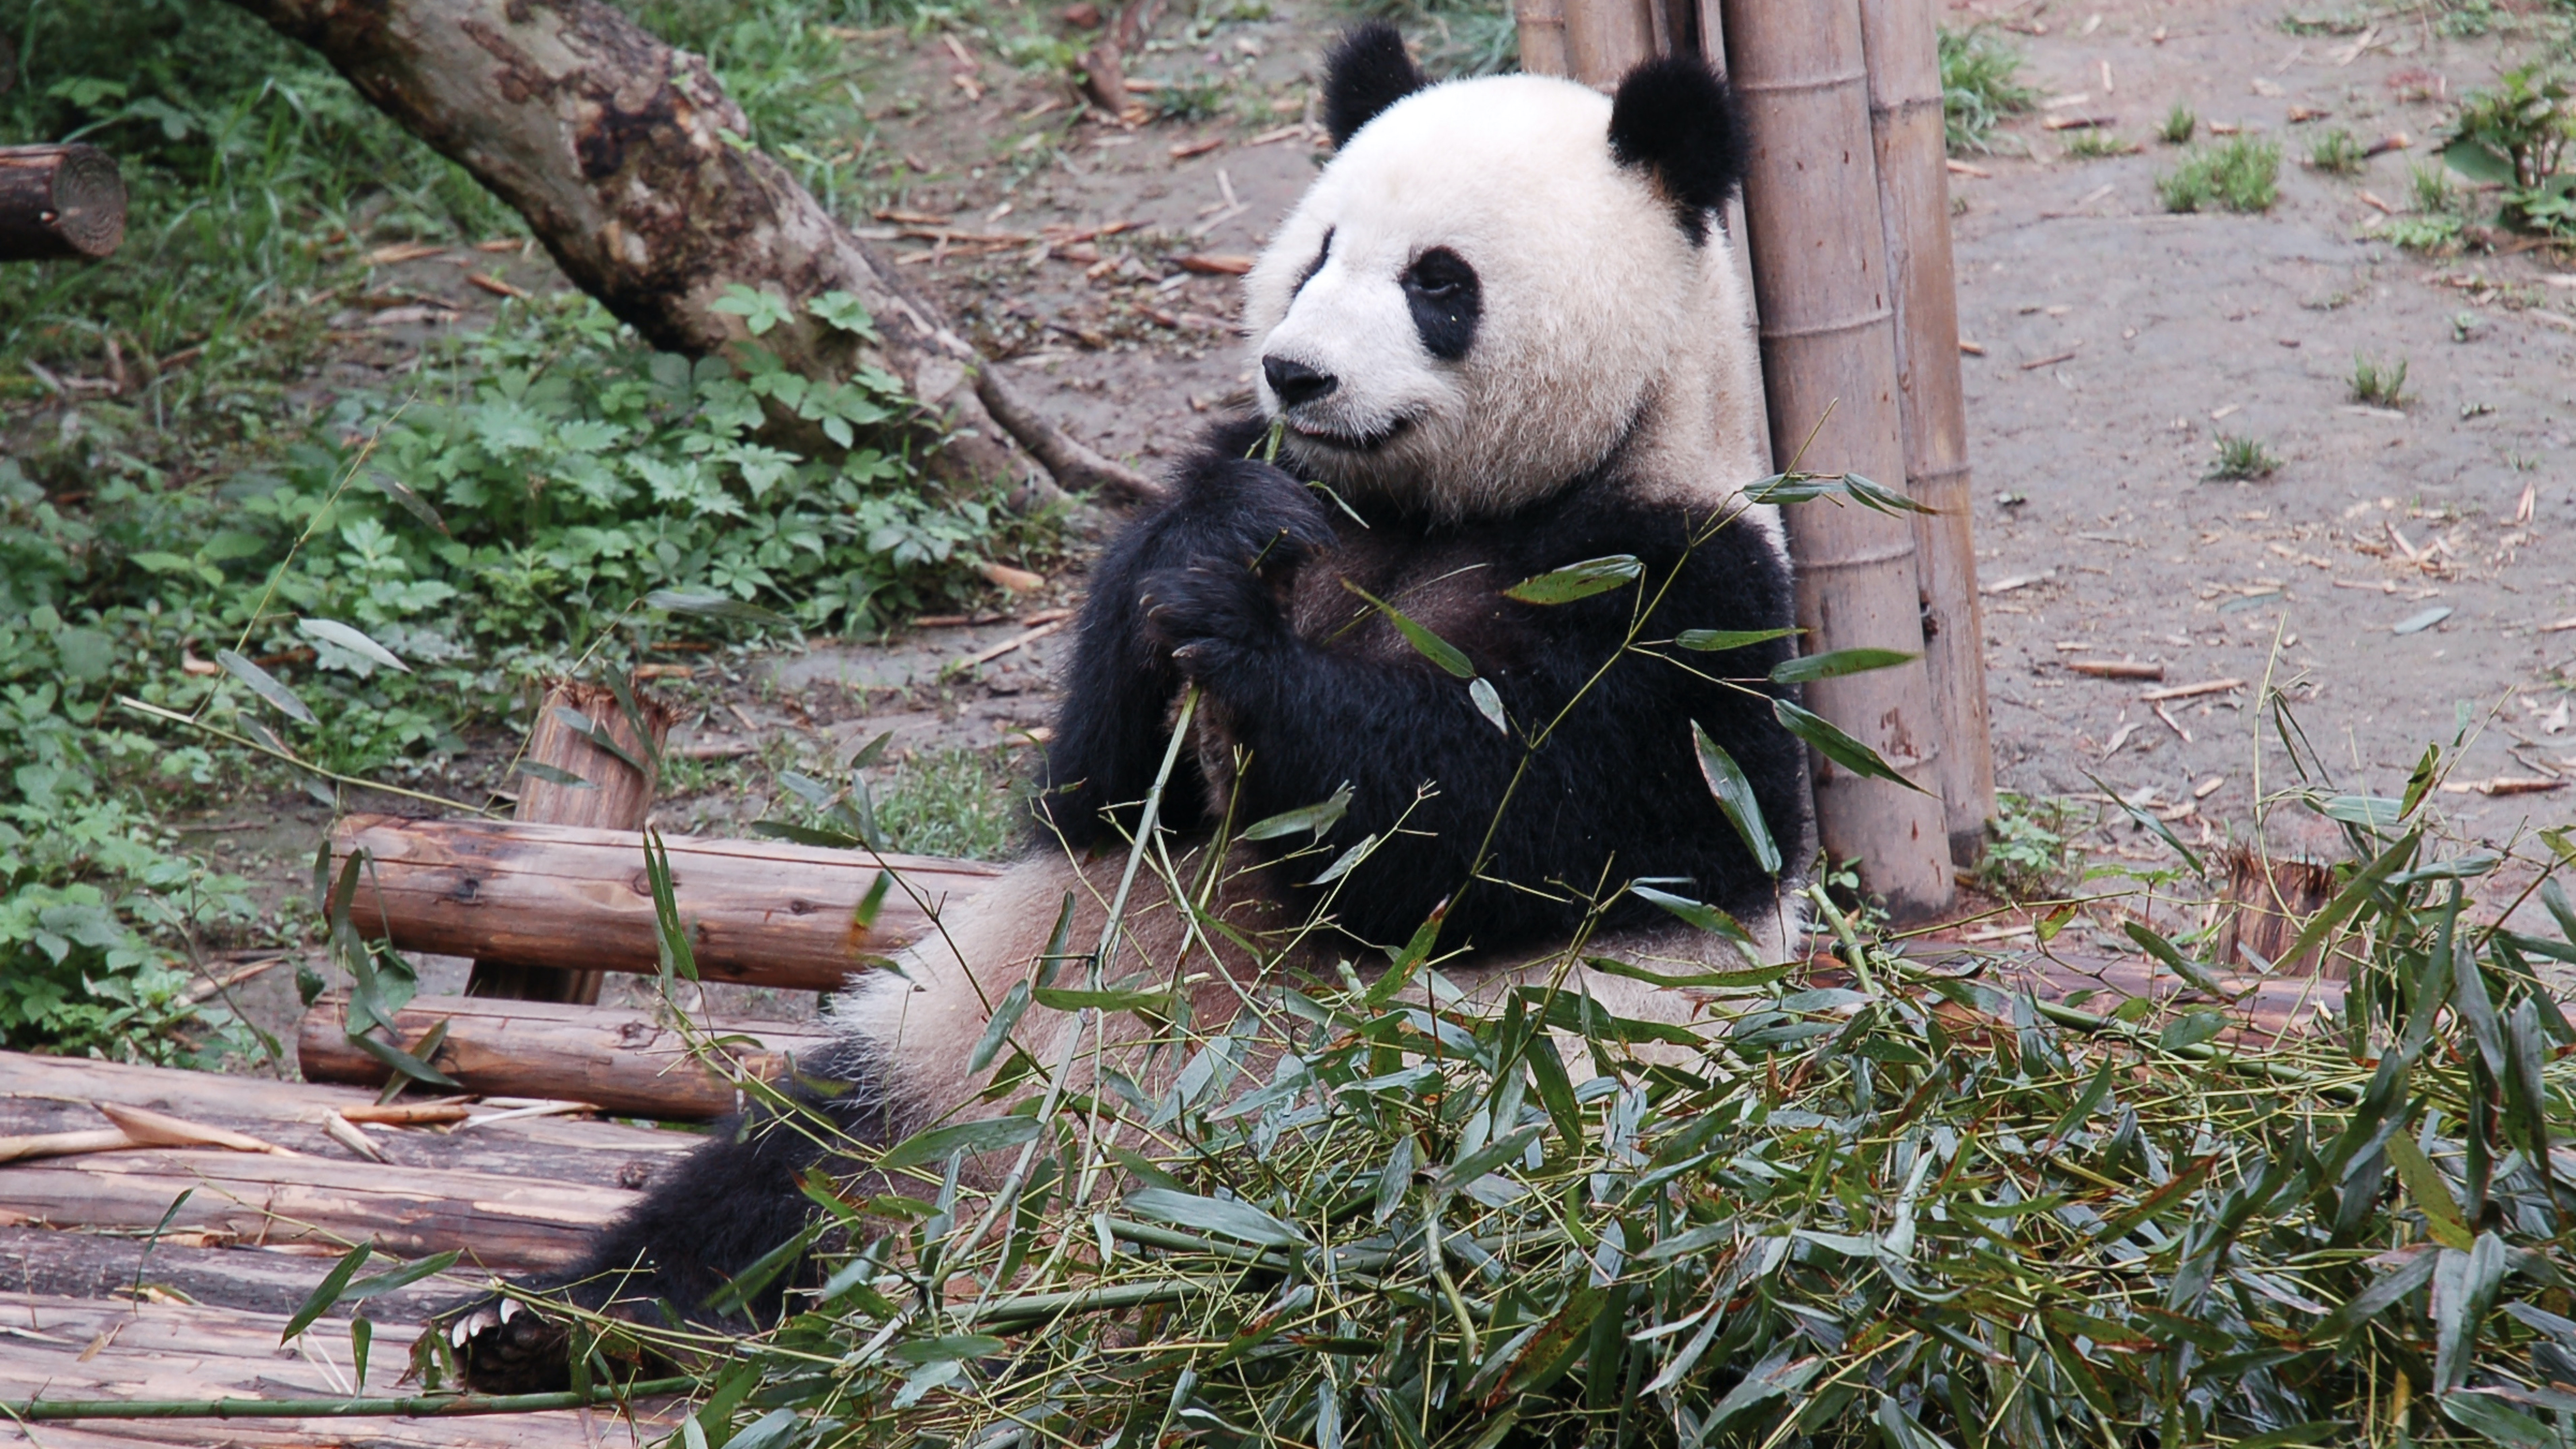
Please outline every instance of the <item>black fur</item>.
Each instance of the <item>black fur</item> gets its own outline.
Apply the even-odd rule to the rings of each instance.
[[[1429,81],[1411,59],[1396,28],[1384,22],[1369,22],[1346,31],[1327,56],[1323,92],[1324,121],[1337,150],[1369,121],[1401,99],[1428,86]]]
[[[1464,358],[1472,345],[1481,316],[1481,281],[1472,266],[1446,246],[1426,250],[1400,278],[1409,310],[1426,350],[1433,356],[1453,362]]]
[[[798,1184],[803,1173],[824,1162],[820,1123],[758,1109],[715,1124],[707,1141],[658,1179],[638,1206],[603,1229],[580,1262],[566,1271],[522,1281],[522,1286],[639,1321],[663,1322],[665,1307],[682,1318],[739,1330],[777,1320],[785,1288],[807,1281],[797,1273],[781,1274],[734,1313],[715,1314],[708,1302],[740,1273],[808,1227],[816,1212]],[[558,1390],[569,1385],[564,1332],[533,1313],[523,1313],[470,1339],[460,1353],[469,1384],[481,1391],[510,1393]],[[796,1079],[782,1084],[799,1103],[851,1139],[882,1145],[894,1140],[883,1101],[856,1044],[835,1044],[799,1060]],[[490,1302],[482,1299],[439,1314],[446,1321]]]
[[[1058,790],[1054,822],[1078,846],[1116,840],[1100,808],[1140,800],[1163,755],[1169,703],[1184,678],[1203,684],[1211,713],[1247,753],[1234,814],[1244,822],[1319,802],[1348,781],[1355,797],[1325,843],[1341,847],[1376,833],[1384,842],[1340,887],[1334,910],[1340,928],[1368,943],[1401,943],[1447,897],[1443,944],[1507,950],[1569,937],[1596,895],[1638,878],[1683,877],[1702,898],[1739,912],[1769,901],[1769,883],[1719,810],[1699,772],[1688,725],[1695,720],[1742,765],[1775,837],[1795,842],[1804,827],[1800,748],[1771,715],[1768,670],[1791,652],[1786,640],[1717,656],[1664,651],[1689,665],[1628,654],[1585,687],[1621,646],[1639,593],[1631,587],[1552,607],[1501,598],[1515,582],[1588,558],[1634,554],[1662,597],[1641,638],[1668,639],[1685,629],[1783,627],[1794,615],[1786,563],[1750,525],[1729,526],[1690,548],[1700,517],[1631,501],[1615,466],[1509,517],[1452,526],[1369,512],[1365,529],[1276,469],[1238,457],[1260,434],[1257,422],[1221,429],[1211,450],[1181,472],[1169,503],[1133,524],[1095,576],[1047,769]],[[1510,717],[1526,729],[1583,696],[1537,755],[1494,833],[1482,871],[1470,871],[1522,751],[1476,710],[1464,684],[1411,651],[1362,648],[1359,629],[1318,640],[1300,636],[1281,603],[1289,573],[1362,561],[1354,580],[1382,598],[1406,582],[1405,561],[1435,557],[1449,584],[1478,596],[1440,628],[1496,688]],[[1606,913],[1610,926],[1665,920],[1653,905],[1624,895]],[[1751,693],[1700,676],[1755,681]],[[1165,808],[1200,793],[1172,789]]]
[[[1695,245],[1705,242],[1709,214],[1725,205],[1740,184],[1748,165],[1748,144],[1740,105],[1724,78],[1697,60],[1674,56],[1643,62],[1628,73],[1615,93],[1609,136],[1614,157],[1621,165],[1645,168],[1672,204]]]

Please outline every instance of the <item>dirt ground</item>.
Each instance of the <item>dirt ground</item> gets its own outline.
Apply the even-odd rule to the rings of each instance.
[[[1951,26],[1994,22],[2025,55],[2047,104],[1950,177],[1999,781],[2023,796],[2098,796],[2097,779],[2206,844],[2246,832],[2258,792],[2292,783],[2257,702],[2267,683],[2288,699],[2340,791],[2394,793],[2429,740],[2472,741],[2441,803],[2462,835],[2497,840],[2576,817],[2576,276],[2542,250],[2426,259],[2367,236],[2385,208],[2408,207],[2408,167],[2431,162],[2444,99],[2488,83],[2516,51],[2511,35],[2454,38],[2419,13],[2390,13],[2339,34],[2291,34],[2276,3],[1951,5]],[[1025,76],[954,36],[852,32],[854,61],[878,131],[859,151],[866,231],[1038,404],[1105,451],[1150,468],[1247,389],[1233,275],[1323,159],[1309,74],[1324,40],[1342,22],[1318,5],[1238,6],[1193,30],[1169,21],[1129,74],[1215,96],[1215,115],[1124,127],[1081,118],[1067,88]],[[712,664],[674,743],[761,751],[733,768],[705,768],[668,795],[656,819],[667,830],[734,831],[770,807],[772,775],[799,762],[832,763],[883,729],[907,749],[962,744],[1008,750],[1016,760],[1046,721],[1061,638],[1050,625],[1080,593],[1079,558],[1035,596],[996,601],[989,616],[802,652]],[[2279,142],[2282,197],[2267,215],[2166,215],[2153,184],[2179,154],[2153,137],[2170,106]],[[348,367],[395,368],[427,328],[466,324],[489,304],[451,256],[389,263],[384,295],[445,298],[463,322],[382,310],[347,322],[384,339]],[[320,814],[289,808],[241,833],[208,838],[226,867],[302,880]],[[2313,136],[2335,126],[2369,143],[2403,133],[2358,176],[2303,166]],[[2355,354],[2409,365],[2402,410],[2361,407],[2349,391]],[[2222,433],[2263,441],[2282,461],[2254,483],[2207,480]],[[2086,116],[2139,149],[2073,160],[2047,118]],[[464,257],[531,288],[560,286],[540,255]],[[2114,658],[2164,666],[2161,682],[2088,678],[2068,663]],[[245,1005],[273,1026],[292,1020],[283,972],[252,987]],[[803,1014],[811,998],[770,994],[719,1003],[755,1014]],[[2243,683],[2159,708],[2144,690],[2228,679]],[[2150,852],[2124,825],[2089,843],[2106,854]],[[1040,246],[1050,230],[1116,229],[1088,241]]]

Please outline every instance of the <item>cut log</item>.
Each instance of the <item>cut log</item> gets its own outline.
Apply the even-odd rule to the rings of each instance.
[[[562,1097],[591,1102],[617,1115],[683,1120],[707,1120],[735,1110],[738,1093],[733,1081],[693,1060],[680,1033],[645,1011],[564,1004],[455,997],[417,997],[398,1015],[397,1032],[409,1042],[443,1019],[450,1028],[430,1063],[472,1091],[513,1095]],[[381,1085],[389,1072],[382,1062],[348,1044],[342,999],[320,1000],[298,1029],[298,1066],[308,1080]],[[745,1073],[769,1081],[785,1070],[787,1054],[807,1055],[830,1039],[817,1023],[802,1027],[774,1022],[703,1023],[706,1035],[726,1039],[723,1049]]]
[[[523,758],[537,769],[522,771],[514,815],[518,821],[636,831],[647,823],[657,782],[655,774],[670,724],[670,711],[644,689],[633,690],[637,718],[629,718],[612,689],[559,679],[546,688]],[[465,988],[468,996],[551,1002],[594,1003],[598,998],[605,974],[597,969],[574,970],[501,958],[477,959]],[[593,732],[602,733],[617,749],[606,749],[594,741]]]
[[[143,1301],[153,1301],[150,1290],[174,1291],[202,1305],[289,1315],[302,1305],[333,1266],[334,1258],[199,1247],[163,1240],[146,1247],[142,1238],[0,1226],[0,1291],[85,1299],[132,1299],[139,1283],[145,1290]],[[420,1323],[435,1310],[472,1294],[484,1280],[482,1275],[442,1274],[362,1301],[368,1316],[381,1324]],[[345,1321],[354,1304],[338,1304],[326,1317]]]
[[[351,1358],[346,1330],[334,1324],[307,1334],[292,1349],[279,1348],[288,1315],[173,1304],[73,1300],[0,1292],[0,1312],[12,1330],[0,1336],[0,1399],[281,1399],[342,1397],[352,1386],[377,1396],[417,1393],[418,1385],[403,1383],[414,1333],[391,1327],[375,1336],[364,1385],[350,1384]],[[367,1449],[594,1449],[602,1442],[627,1444],[630,1433],[603,1407],[582,1413],[564,1411],[427,1419],[383,1418],[337,1422],[327,1419],[103,1420],[21,1427],[0,1418],[0,1446],[51,1449],[105,1449],[112,1445],[240,1446],[244,1449],[363,1446]],[[636,1431],[642,1442],[659,1441],[673,1430],[668,1405],[648,1402]]]
[[[577,1259],[594,1231],[641,1197],[633,1191],[471,1172],[202,1150],[155,1149],[23,1162],[0,1167],[0,1198],[32,1224],[151,1230],[168,1216],[167,1229],[208,1243],[345,1245],[363,1241],[397,1257],[414,1258],[455,1249],[468,1266],[497,1272],[565,1266]]]
[[[116,161],[104,152],[85,144],[0,147],[0,262],[104,257],[121,246],[125,222],[126,195]]]
[[[352,920],[360,932],[414,951],[544,963],[568,968],[650,973],[659,970],[657,923],[646,874],[643,837],[633,832],[482,821],[431,821],[360,815],[345,818],[333,831],[334,862],[359,847],[376,860],[352,901]],[[877,883],[881,858],[869,853],[773,842],[666,837],[679,912],[686,924],[702,979],[826,992],[932,929],[932,913],[978,892],[999,873],[993,866],[940,858],[884,856],[881,866],[895,878],[871,924],[862,925],[855,914]]]
[[[317,1086],[196,1072],[0,1052],[0,1136],[100,1131],[106,1127],[93,1101],[164,1109],[201,1122],[229,1127],[315,1157],[348,1164],[356,1159],[319,1125],[324,1113],[344,1110],[362,1116],[374,1094],[340,1086]],[[395,1126],[368,1126],[366,1136],[388,1160],[399,1166],[530,1177],[558,1184],[640,1189],[703,1139],[696,1134],[558,1117],[530,1117],[451,1131]]]
[[[2308,920],[2334,898],[2337,886],[2332,865],[2310,860],[2279,858],[2241,847],[2227,851],[2228,876],[2222,894],[2227,913],[2216,939],[2217,964],[2227,970],[2257,970],[2256,957],[2278,975],[2344,979],[2345,969],[2342,959],[2321,960],[2323,946],[2313,947],[2293,960],[2280,959],[2294,943]]]

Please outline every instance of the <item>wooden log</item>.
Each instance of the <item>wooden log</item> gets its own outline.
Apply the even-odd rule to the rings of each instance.
[[[1906,492],[1937,513],[1913,516],[1925,661],[1940,749],[1931,772],[1943,801],[1950,860],[1963,868],[1982,856],[1995,790],[1987,701],[1982,613],[1977,588],[1949,208],[1948,172],[1935,12],[1930,0],[1859,0],[1881,216],[1894,307],[1897,374]]]
[[[1764,0],[1721,0],[1725,45],[1734,88],[1745,104],[1751,137],[1745,201],[1774,458],[1814,472],[1854,472],[1891,486],[1904,477],[1893,307],[1869,118],[1858,0],[1787,6]],[[1919,919],[1945,909],[1954,894],[1945,815],[1937,789],[1943,744],[1926,667],[1912,664],[1807,685],[1807,706],[1875,751],[1926,794],[1858,775],[1813,755],[1816,820],[1821,844],[1834,858],[1858,860],[1863,888],[1903,920]],[[1785,512],[1797,574],[1798,613],[1809,653],[1870,646],[1919,655],[1925,646],[1911,521],[1851,506],[1812,505]]]
[[[507,1272],[567,1265],[577,1259],[594,1231],[641,1197],[633,1191],[484,1173],[206,1150],[151,1149],[17,1163],[0,1168],[0,1199],[30,1224],[150,1230],[168,1218],[167,1229],[211,1243],[342,1245],[365,1241],[399,1258],[415,1258],[455,1249],[470,1267]]]
[[[642,689],[633,691],[637,718],[629,718],[612,689],[558,679],[546,689],[529,737],[524,760],[544,771],[522,771],[514,816],[519,821],[637,831],[647,823],[657,782],[655,774],[670,722],[670,710]],[[465,989],[468,996],[592,1004],[599,998],[604,972],[498,958],[477,959]],[[594,742],[594,733],[602,733],[618,747],[615,753]],[[569,776],[587,783],[576,787],[545,775]]]
[[[176,1291],[204,1306],[291,1315],[311,1294],[333,1265],[334,1258],[199,1247],[163,1239],[147,1248],[143,1238],[0,1226],[0,1291],[85,1299],[132,1299],[139,1284],[144,1290],[143,1301],[154,1301],[150,1290]],[[420,1323],[433,1311],[476,1292],[482,1275],[440,1274],[363,1301],[368,1316],[382,1324]],[[327,1319],[347,1320],[353,1305],[343,1303],[326,1312]]]
[[[641,973],[658,971],[657,924],[646,875],[643,838],[634,832],[482,821],[431,821],[360,815],[344,818],[332,834],[335,862],[357,847],[375,858],[351,905],[356,929],[409,950]],[[869,853],[775,842],[666,837],[676,896],[702,978],[792,989],[827,991],[932,929],[931,914],[973,895],[1000,872],[991,865],[927,857],[884,856],[881,866],[895,877],[872,924],[860,925],[854,913],[876,884],[881,858]]]
[[[0,262],[103,257],[118,249],[124,234],[126,196],[116,161],[106,153],[85,144],[0,147]]]
[[[692,1060],[680,1032],[641,1010],[458,997],[417,997],[398,1016],[396,1030],[405,1041],[415,1040],[439,1020],[450,1026],[431,1063],[472,1091],[513,1095],[564,1097],[591,1102],[616,1115],[703,1121],[734,1111],[739,1093],[733,1081]],[[381,1085],[389,1069],[347,1042],[343,999],[320,1000],[299,1026],[298,1065],[307,1080]],[[742,1071],[769,1081],[784,1071],[788,1054],[806,1055],[830,1039],[819,1023],[708,1022],[701,1029],[710,1036],[731,1038],[723,1048]]]
[[[0,1336],[0,1399],[285,1399],[341,1397],[352,1387],[374,1396],[417,1393],[418,1385],[404,1383],[414,1333],[392,1325],[376,1334],[363,1386],[349,1381],[352,1362],[346,1330],[336,1325],[316,1329],[285,1351],[279,1346],[287,1315],[177,1304],[68,1299],[0,1292],[0,1314],[13,1330]],[[380,1449],[596,1449],[603,1440],[626,1444],[629,1432],[604,1409],[425,1419],[386,1418],[350,1421],[243,1418],[222,1420],[102,1420],[23,1426],[0,1417],[0,1446],[40,1449],[103,1449],[115,1445],[240,1446],[245,1449],[357,1446]],[[669,1407],[648,1403],[637,1432],[648,1443],[671,1432]]]
[[[2310,918],[2332,900],[2338,889],[2332,865],[2318,860],[2280,857],[2236,846],[2226,851],[2227,878],[2222,890],[2225,914],[2215,941],[2216,963],[2226,970],[2259,970],[2252,957],[2259,957],[2276,975],[2343,980],[2347,972],[2342,958],[2323,958],[2323,946],[2313,947],[2293,959],[2282,959]]]
[[[231,1127],[311,1156],[348,1163],[353,1155],[320,1126],[324,1113],[342,1112],[358,1118],[372,1104],[373,1092],[141,1066],[0,1052],[0,1136],[100,1130],[104,1123],[91,1103],[120,1103],[182,1112],[197,1121]],[[560,1184],[640,1189],[703,1140],[698,1134],[556,1117],[507,1119],[460,1130],[370,1126],[366,1135],[384,1157],[399,1166],[531,1177]]]

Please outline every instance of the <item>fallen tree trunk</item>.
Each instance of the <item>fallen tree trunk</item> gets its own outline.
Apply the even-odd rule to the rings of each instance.
[[[89,145],[0,146],[0,261],[16,261],[104,257],[121,246],[125,223],[126,195],[115,159]]]
[[[1063,485],[1138,499],[1160,493],[1153,482],[1084,448],[1020,403],[1006,381],[778,164],[746,143],[750,125],[701,57],[671,48],[602,0],[234,0],[285,36],[318,50],[371,102],[516,208],[571,281],[661,349],[696,356],[742,353],[754,340],[748,316],[719,308],[738,287],[773,298],[755,342],[793,373],[837,383],[871,368],[896,375],[928,412],[899,440],[952,476],[981,480],[1021,476],[1005,433],[1025,443]],[[873,320],[873,333],[852,332],[813,315],[808,304],[838,291],[854,297]],[[1034,477],[1038,498],[1058,495]]]
[[[694,1060],[680,1032],[642,1011],[558,1003],[466,997],[416,997],[397,1017],[396,1032],[405,1041],[415,1040],[441,1019],[450,1025],[430,1064],[475,1092],[574,1099],[595,1104],[614,1115],[704,1121],[734,1111],[738,1093],[733,1081]],[[309,1081],[381,1085],[390,1069],[350,1044],[345,1031],[345,1001],[335,997],[317,1002],[298,1027],[298,1066]],[[770,1081],[785,1071],[788,1053],[805,1055],[829,1040],[817,1023],[801,1026],[774,1022],[700,1023],[741,1072]]]
[[[311,1294],[332,1266],[333,1259],[182,1246],[165,1241],[147,1245],[137,1238],[0,1226],[0,1291],[82,1299],[124,1298],[138,1283],[182,1292],[200,1305],[291,1315]],[[460,1273],[437,1276],[357,1302],[335,1304],[325,1312],[325,1321],[346,1320],[357,1306],[380,1324],[422,1323],[430,1312],[471,1294],[482,1279]]]
[[[415,951],[637,973],[659,970],[657,922],[646,874],[643,836],[633,832],[483,821],[437,821],[361,815],[344,818],[331,839],[335,863],[361,847],[374,858],[351,903],[352,921],[361,933]],[[666,837],[677,902],[702,979],[826,992],[932,929],[930,912],[977,892],[998,873],[994,867],[937,858],[885,856],[881,866],[894,876],[871,923],[861,924],[856,912],[878,883],[880,858],[862,852],[770,842]]]
[[[168,1232],[248,1244],[312,1243],[329,1247],[364,1241],[398,1257],[415,1258],[456,1248],[468,1266],[507,1272],[566,1265],[577,1259],[593,1232],[641,1196],[633,1191],[459,1171],[210,1150],[151,1150],[54,1159],[0,1166],[0,1198],[27,1221],[54,1225],[150,1230],[166,1221]]]

